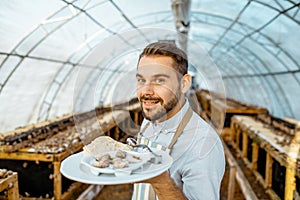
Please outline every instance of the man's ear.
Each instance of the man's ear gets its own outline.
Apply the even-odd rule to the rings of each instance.
[[[191,84],[191,78],[190,74],[185,74],[181,79],[181,89],[182,93],[186,93],[189,89]]]

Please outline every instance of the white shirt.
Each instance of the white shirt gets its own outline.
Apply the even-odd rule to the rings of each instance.
[[[196,200],[200,199],[207,200],[215,200],[219,199],[221,181],[223,177],[225,169],[225,158],[222,143],[218,135],[209,124],[206,123],[201,117],[194,112],[191,118],[184,130],[173,147],[171,154],[173,159],[173,163],[169,171],[171,177],[179,188],[184,192],[185,196],[189,199]],[[151,123],[149,127],[144,132],[143,136],[155,143],[168,147],[177,128],[177,127],[189,106],[187,99],[186,102],[182,109],[173,117],[163,122],[156,124]],[[142,129],[148,121],[144,120],[142,124]]]

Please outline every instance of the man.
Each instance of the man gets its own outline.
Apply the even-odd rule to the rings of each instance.
[[[172,43],[166,42],[156,42],[149,45],[144,49],[139,58],[136,77],[137,83],[137,95],[141,105],[144,118],[138,140],[151,146],[169,151],[173,159],[173,163],[169,170],[158,176],[143,182],[150,183],[152,187],[144,184],[136,184],[134,190],[133,199],[151,199],[151,188],[153,188],[159,200],[172,199],[193,199],[214,200],[219,199],[220,186],[222,178],[224,174],[225,166],[223,147],[218,134],[202,119],[190,109],[189,103],[185,95],[188,91],[191,83],[191,78],[188,72],[188,63],[186,54]]]

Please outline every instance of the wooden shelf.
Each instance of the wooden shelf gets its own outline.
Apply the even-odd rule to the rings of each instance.
[[[28,152],[28,149],[21,149],[17,152],[10,153],[0,152],[0,160],[22,160],[26,161],[43,162],[47,162],[52,163],[53,167],[53,195],[56,200],[61,199],[62,195],[62,176],[60,172],[60,167],[62,160],[69,156],[70,152],[66,151],[61,153],[55,154],[46,154],[34,153]],[[82,146],[78,146],[75,150],[75,152],[81,150]]]
[[[233,145],[248,166],[254,173],[256,175],[258,180],[266,189],[273,199],[279,199],[280,197],[285,199],[292,200],[296,190],[296,178],[300,178],[300,157],[299,153],[300,147],[299,141],[300,133],[296,131],[295,136],[289,144],[282,143],[289,135],[279,134],[270,127],[250,116],[237,116],[232,117],[231,124],[231,140]],[[275,170],[280,170],[281,175],[284,179],[284,191],[278,191],[277,186],[273,183]],[[248,156],[250,152],[251,156]]]
[[[7,190],[7,196],[8,200],[14,200],[19,199],[18,179],[18,174],[15,172],[13,172],[13,174],[6,178],[2,179],[0,179],[0,192]]]

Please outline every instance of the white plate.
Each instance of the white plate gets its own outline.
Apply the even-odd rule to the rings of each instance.
[[[90,156],[83,156],[81,163],[87,166],[94,175],[98,175],[103,173],[108,174],[114,174],[116,175],[121,174],[122,176],[122,172],[129,174],[133,171],[141,167],[151,158],[149,153],[145,154],[143,154],[131,151],[125,151],[129,154],[137,156],[141,159],[139,162],[135,163],[129,163],[127,167],[119,169],[114,169],[112,165],[108,165],[110,166],[105,168],[94,167],[92,164],[96,162],[96,160],[94,157]],[[117,157],[115,155],[117,151],[111,151],[113,152],[108,152],[104,154],[108,154],[113,158]]]
[[[89,184],[112,185],[118,184],[133,183],[148,179],[156,176],[160,174],[169,169],[173,161],[172,157],[168,153],[164,151],[155,151],[162,155],[162,164],[148,164],[148,163],[144,165],[143,169],[138,169],[134,171],[129,175],[120,176],[116,176],[113,174],[106,174],[104,173],[98,176],[94,175],[91,171],[89,167],[81,163],[81,161],[84,156],[82,152],[77,153],[72,155],[68,157],[62,161],[60,170],[63,175],[68,178],[72,180],[80,182]]]

